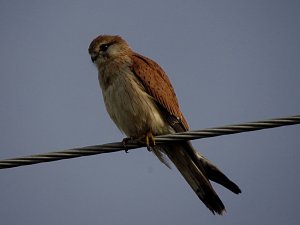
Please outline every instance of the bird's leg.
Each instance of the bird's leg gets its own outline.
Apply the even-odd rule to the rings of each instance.
[[[131,143],[142,143],[146,144],[147,150],[150,151],[151,151],[151,147],[155,146],[155,140],[154,135],[153,135],[151,130],[149,130],[146,134],[142,136],[137,138],[131,137],[127,137],[122,140],[122,144],[124,147],[126,153],[128,153],[128,150],[127,145]]]
[[[146,148],[147,146],[148,151],[151,151],[151,146],[152,148],[155,144],[155,139],[153,135],[151,130],[149,130],[146,134],[145,138],[146,144]]]
[[[128,143],[132,142],[134,139],[133,137],[125,137],[127,138],[123,138],[122,143],[123,146],[125,150],[125,153],[128,153],[128,148],[127,147]]]

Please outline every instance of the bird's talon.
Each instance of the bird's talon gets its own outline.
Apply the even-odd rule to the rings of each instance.
[[[148,131],[145,138],[146,142],[146,146],[148,151],[151,151],[151,147],[155,146],[155,139],[150,129],[149,133]]]
[[[128,143],[132,141],[134,139],[131,137],[127,137],[123,139],[122,142],[123,148],[124,146],[125,153],[128,153],[128,146],[127,148]]]

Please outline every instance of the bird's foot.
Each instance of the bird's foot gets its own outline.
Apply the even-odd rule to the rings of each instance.
[[[153,135],[151,130],[150,130],[146,133],[145,138],[146,146],[149,152],[150,150],[151,152],[151,147],[154,147],[155,145],[155,137]]]
[[[122,140],[122,144],[124,148],[126,153],[128,153],[128,147],[127,149],[128,144],[137,143],[146,144],[147,150],[150,151],[151,151],[151,148],[155,146],[155,139],[154,135],[153,135],[151,130],[149,130],[146,134],[138,138],[131,137],[127,137]]]
[[[135,140],[134,139],[133,137],[127,137],[122,140],[122,144],[125,150],[125,153],[128,153],[128,150],[127,145]]]

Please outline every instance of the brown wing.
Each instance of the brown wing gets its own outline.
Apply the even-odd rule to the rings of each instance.
[[[157,63],[150,59],[136,53],[132,53],[132,69],[135,75],[140,79],[146,90],[159,104],[161,106],[170,114],[168,119],[171,120],[171,123],[179,123],[183,126],[185,130],[188,130],[188,124],[180,110],[176,95],[170,81],[168,77],[161,67]]]

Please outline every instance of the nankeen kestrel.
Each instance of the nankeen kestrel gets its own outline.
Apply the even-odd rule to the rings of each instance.
[[[160,160],[168,166],[165,155],[172,161],[196,194],[207,207],[214,213],[222,214],[225,210],[224,205],[213,188],[209,180],[213,181],[222,185],[231,191],[237,194],[241,192],[240,188],[223,174],[219,169],[193,148],[191,142],[170,143],[163,145],[155,145],[153,136],[158,135],[187,131],[189,127],[180,109],[175,92],[164,70],[154,61],[133,51],[122,37],[118,36],[105,35],[101,35],[92,41],[89,47],[89,52],[92,61],[96,66],[98,70],[98,76],[106,108],[111,118],[120,130],[126,134],[128,138],[140,138],[144,137],[151,149]]]

